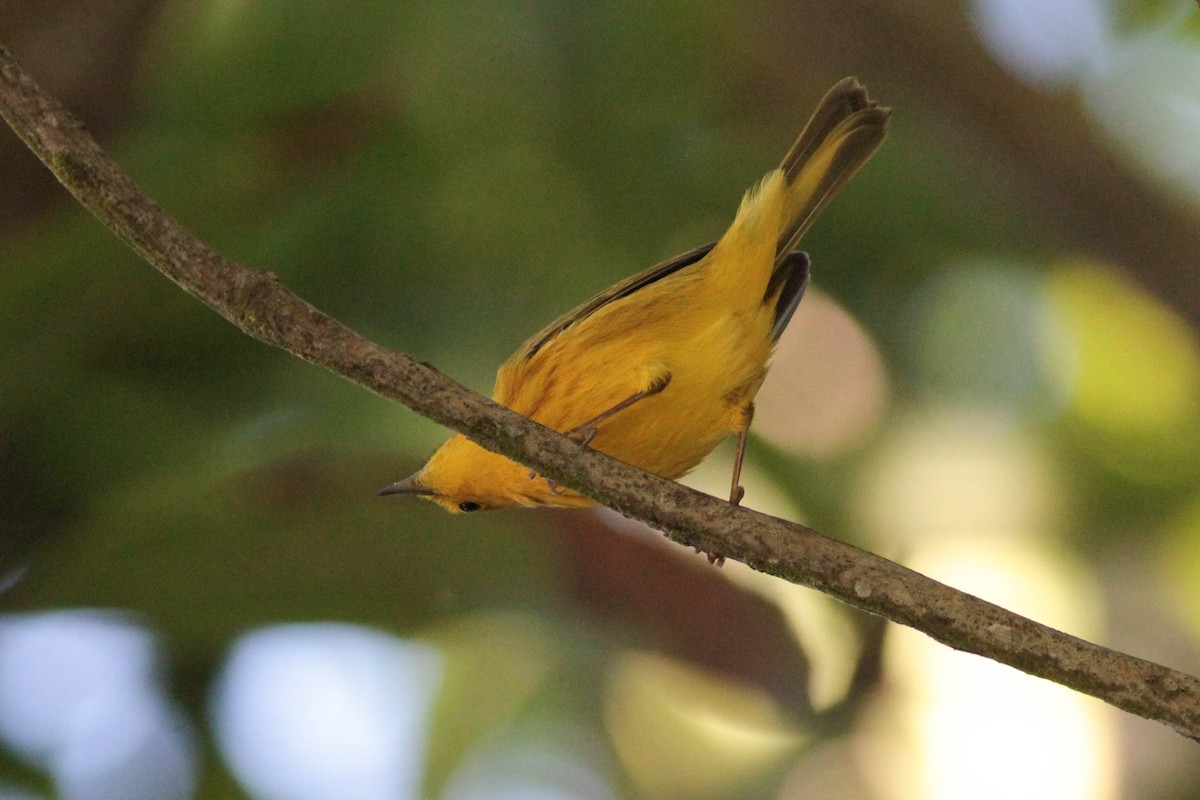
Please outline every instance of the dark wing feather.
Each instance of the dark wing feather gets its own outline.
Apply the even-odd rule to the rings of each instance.
[[[540,331],[523,345],[521,360],[529,360],[551,340],[567,328],[603,307],[699,261],[714,247],[715,242],[700,246],[657,264],[615,285],[591,298],[554,321]]]
[[[810,260],[807,253],[800,251],[791,252],[782,262],[780,274],[787,274],[776,303],[774,320],[771,331],[771,341],[778,341],[791,319],[802,298],[809,283],[810,269]]]

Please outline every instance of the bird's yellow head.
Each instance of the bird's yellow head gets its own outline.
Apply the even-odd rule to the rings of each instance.
[[[523,506],[589,506],[595,503],[573,492],[562,490],[538,475],[531,476],[530,469],[485,449],[461,435],[456,435],[436,451],[423,468],[412,475],[381,490],[380,495],[408,494],[423,497],[436,503],[452,513],[460,513]]]

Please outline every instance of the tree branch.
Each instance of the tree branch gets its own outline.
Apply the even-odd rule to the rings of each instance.
[[[0,114],[79,202],[149,263],[249,335],[330,370],[356,384],[398,402],[632,518],[654,526],[682,545],[725,554],[758,570],[828,594],[854,606],[914,628],[955,649],[977,654],[1098,698],[1131,713],[1166,724],[1188,738],[1200,740],[1200,679],[1072,637],[942,584],[888,560],[827,537],[807,527],[738,507],[637,469],[574,442],[472,392],[431,367],[376,345],[299,298],[268,272],[253,271],[214,252],[148,197],[97,145],[81,124],[36,85],[4,48],[0,46]]]

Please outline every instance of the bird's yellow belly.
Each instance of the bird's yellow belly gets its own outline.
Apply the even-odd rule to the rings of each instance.
[[[670,381],[664,390],[644,398],[597,425],[592,447],[646,470],[668,478],[678,478],[698,465],[727,435],[741,427],[745,411],[761,383],[770,353],[769,339],[758,319],[723,317],[709,326],[703,333],[655,352],[639,352],[626,346],[607,354],[611,358],[578,388],[593,397],[578,406],[588,408],[581,419],[593,418],[635,393],[629,378],[642,364],[653,364],[670,373]]]

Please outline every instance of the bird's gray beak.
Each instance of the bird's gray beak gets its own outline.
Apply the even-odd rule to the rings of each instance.
[[[436,493],[432,490],[427,488],[419,484],[416,479],[419,473],[416,473],[404,479],[385,487],[378,492],[379,496],[403,495],[422,496],[430,496]]]

